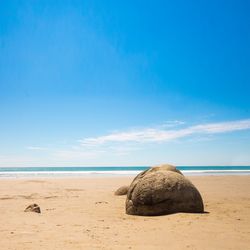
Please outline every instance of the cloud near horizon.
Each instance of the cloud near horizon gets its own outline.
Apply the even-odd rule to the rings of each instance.
[[[103,136],[95,137],[83,138],[80,142],[82,146],[96,146],[101,145],[107,143],[118,142],[133,142],[137,143],[158,142],[166,142],[181,138],[187,137],[193,135],[209,135],[236,131],[250,129],[250,119],[243,120],[239,120],[226,122],[213,123],[201,124],[178,129],[173,129],[151,128],[146,128],[139,130],[120,132],[111,133]]]
[[[47,150],[47,148],[46,147],[32,146],[27,146],[26,148],[29,150],[42,151]]]

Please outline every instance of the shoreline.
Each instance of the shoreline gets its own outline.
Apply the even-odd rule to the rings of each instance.
[[[46,179],[61,179],[68,178],[66,179],[75,178],[105,178],[134,177],[142,171],[98,171],[100,172],[92,171],[55,171],[53,172],[49,171],[33,172],[35,171],[30,172],[26,171],[25,172],[19,171],[17,172],[0,172],[0,180],[7,179],[33,179],[33,178],[37,179],[41,178]],[[250,170],[204,170],[183,170],[181,171],[186,177],[199,176],[250,176]]]
[[[186,176],[200,190],[204,203],[206,213],[202,214],[180,213],[169,215],[149,217],[125,215],[125,204],[126,196],[115,196],[114,191],[121,186],[130,184],[134,177],[60,178],[4,179],[0,180],[0,233],[2,249],[54,249],[167,249],[202,249],[206,250],[215,249],[248,249],[250,244],[250,231],[249,227],[250,219],[250,175],[232,176],[220,176]],[[42,214],[28,213],[23,213],[24,208],[33,203],[37,203],[41,208]]]
[[[15,178],[13,179],[26,178],[82,178],[123,177],[134,177],[141,172],[149,168],[148,166],[124,166],[108,167],[101,166],[97,167],[23,167],[17,168],[5,167],[0,167],[0,179],[8,179]],[[242,175],[250,175],[250,166],[178,166],[177,168],[186,176],[203,176]]]

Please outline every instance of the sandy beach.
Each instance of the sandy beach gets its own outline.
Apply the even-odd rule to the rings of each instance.
[[[199,190],[202,195],[207,213],[201,214],[188,214],[180,213],[171,215],[152,217],[129,216],[125,214],[125,196],[114,196],[114,192],[119,186],[129,184],[134,177],[54,179],[17,179],[0,181],[0,229],[1,249],[19,249],[124,249],[246,249],[250,249],[250,176],[195,176],[188,177]],[[37,203],[41,208],[41,214],[29,212],[25,214],[24,210],[30,203]]]

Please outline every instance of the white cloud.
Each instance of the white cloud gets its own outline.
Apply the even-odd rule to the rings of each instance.
[[[184,121],[174,120],[171,120],[163,122],[160,126],[162,128],[168,128],[180,126],[186,124]]]
[[[65,144],[54,145],[54,147],[30,146],[25,148],[29,150],[24,154],[0,155],[0,166],[4,167],[35,166],[79,166],[128,165],[150,165],[167,161],[177,165],[187,164],[192,165],[213,164],[238,164],[249,165],[249,147],[245,146],[246,138],[242,141],[242,145],[232,151],[232,147],[225,146],[226,151],[220,150],[216,150],[216,146],[207,150],[202,151],[199,157],[194,157],[189,152],[181,152],[182,157],[179,157],[182,145],[174,149],[169,150],[168,145],[161,145],[160,143],[175,141],[182,142],[181,139],[188,138],[184,142],[206,140],[213,140],[217,134],[226,133],[237,131],[250,129],[250,119],[225,122],[197,124],[189,127],[186,123],[177,121],[165,122],[156,126],[139,129],[132,129],[125,131],[110,133],[102,136],[85,138],[73,145]],[[152,145],[155,150],[150,150]],[[215,157],[210,157],[212,153]]]
[[[241,120],[228,122],[220,123],[207,124],[203,125],[199,125],[194,127],[197,131],[199,131],[210,134],[221,133],[234,131],[241,130],[249,129],[250,127],[250,119],[246,119],[248,120]]]
[[[40,151],[43,151],[48,149],[44,147],[34,146],[29,146],[25,147],[29,150]]]
[[[107,143],[118,142],[116,143],[123,142],[135,142],[139,143],[154,142],[165,142],[193,135],[210,134],[215,134],[250,129],[250,118],[245,120],[241,120],[226,122],[215,123],[201,124],[184,128],[178,129],[174,129],[152,128],[148,128],[137,131],[117,132],[102,136],[86,138],[80,141],[82,146],[92,146],[101,145]]]

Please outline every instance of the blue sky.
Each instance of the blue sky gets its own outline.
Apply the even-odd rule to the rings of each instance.
[[[83,166],[106,165],[150,165],[166,162],[179,165],[250,165],[250,30],[249,1],[96,1],[28,1],[2,0],[0,11],[0,166]]]

